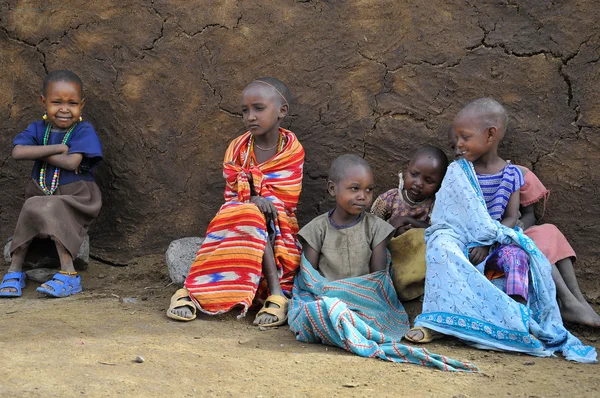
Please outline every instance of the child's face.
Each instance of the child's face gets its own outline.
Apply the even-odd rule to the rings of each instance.
[[[448,139],[449,145],[452,151],[452,155],[455,161],[463,157],[457,146],[457,137],[455,132],[452,126],[448,129]]]
[[[479,121],[473,116],[465,115],[454,119],[453,126],[457,140],[456,145],[458,155],[462,156],[467,160],[473,162],[475,161],[488,152],[493,142],[493,136],[489,133],[488,129],[483,130],[480,126]]]
[[[78,121],[81,115],[85,103],[85,99],[83,99],[80,86],[73,82],[55,81],[48,84],[45,95],[41,95],[41,100],[45,107],[48,119],[53,126],[62,129],[66,129],[70,127]]]
[[[254,83],[245,88],[242,95],[241,105],[245,127],[255,136],[278,133],[280,122],[287,114],[287,105],[283,104],[278,93],[268,86],[264,84]]]
[[[404,186],[406,193],[410,200],[418,202],[433,196],[439,188],[443,179],[440,165],[436,159],[425,154],[421,154],[412,159],[404,173],[403,172]]]
[[[336,210],[342,211],[342,217],[357,216],[363,211],[368,209],[372,202],[373,198],[374,181],[372,171],[360,165],[356,165],[347,170],[343,178],[337,183],[329,182],[329,191],[331,195],[335,196],[337,206]]]

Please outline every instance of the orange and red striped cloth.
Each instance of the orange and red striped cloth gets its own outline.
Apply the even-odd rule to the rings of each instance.
[[[255,298],[262,300],[267,297],[266,283],[262,277],[262,261],[269,234],[266,218],[254,204],[249,202],[251,194],[251,184],[255,194],[271,201],[278,211],[278,219],[271,227],[274,237],[274,251],[281,287],[287,294],[291,294],[293,280],[301,259],[301,248],[296,237],[298,226],[295,213],[302,186],[304,155],[304,149],[291,131],[279,129],[282,138],[279,152],[265,163],[257,164],[254,156],[252,135],[248,132],[232,141],[224,157],[224,176],[227,182],[224,194],[226,202],[208,226],[205,240],[199,250],[185,283],[192,300],[201,311],[210,314],[218,314],[226,312],[237,306],[241,306],[243,317]]]

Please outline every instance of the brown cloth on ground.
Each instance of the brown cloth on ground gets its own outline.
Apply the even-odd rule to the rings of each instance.
[[[99,214],[102,203],[102,199],[100,190],[96,183],[91,181],[78,181],[64,185],[60,185],[53,195],[46,195],[33,178],[25,188],[25,200],[19,216],[12,241],[11,254],[19,247],[27,243],[39,235],[53,237],[65,246],[74,259],[77,255],[79,248],[90,224]]]
[[[407,231],[401,235],[392,239],[388,245],[392,260],[393,273],[392,277],[395,289],[400,300],[405,301],[412,300],[420,296],[424,293],[424,288],[426,272],[426,245],[424,239],[425,228],[414,228]]]

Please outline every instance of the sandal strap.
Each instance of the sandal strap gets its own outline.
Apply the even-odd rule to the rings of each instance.
[[[25,272],[11,272],[6,274],[5,275],[2,280],[2,283],[9,283],[9,280],[16,280],[20,281],[26,279],[26,275]]]
[[[267,306],[270,303],[278,305],[281,309],[288,305],[289,300],[285,297],[277,295],[271,295],[266,299],[263,307]]]
[[[54,274],[51,280],[51,281],[56,280],[63,282],[65,286],[68,285],[74,286],[72,282],[77,280],[80,278],[79,275],[75,276],[69,276],[61,273],[58,273]]]
[[[196,307],[193,302],[188,289],[182,288],[176,291],[171,298],[170,303],[169,310],[172,310],[178,308],[186,307],[190,308],[193,314],[196,315]]]
[[[12,280],[8,281],[3,281],[0,285],[0,289],[11,288],[13,288],[17,290],[17,292],[20,292],[22,289],[21,282],[15,280]]]
[[[271,307],[262,307],[258,312],[256,316],[258,316],[266,313],[270,315],[275,316],[279,319],[281,316],[285,314],[285,312],[284,311],[282,315],[283,308]]]

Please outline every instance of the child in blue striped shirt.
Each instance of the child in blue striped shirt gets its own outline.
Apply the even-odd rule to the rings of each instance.
[[[508,114],[501,104],[490,98],[481,98],[468,103],[454,119],[453,126],[457,139],[457,148],[460,155],[473,164],[490,216],[509,228],[515,228],[519,217],[520,195],[519,191],[524,183],[523,174],[518,167],[498,157],[498,146],[504,136],[508,120]],[[506,293],[518,302],[525,304],[528,298],[529,261],[526,252],[516,245],[505,245],[501,245],[473,247],[469,251],[469,259],[475,266],[485,261],[485,274],[490,279],[506,276]]]

